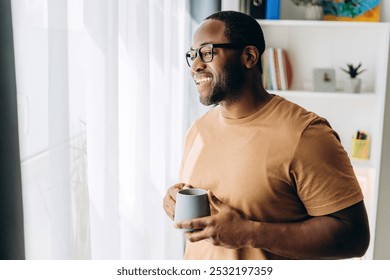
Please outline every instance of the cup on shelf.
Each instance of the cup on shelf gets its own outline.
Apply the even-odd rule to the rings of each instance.
[[[368,138],[366,139],[352,139],[351,157],[354,159],[360,159],[364,160],[369,159],[370,155],[370,139]]]

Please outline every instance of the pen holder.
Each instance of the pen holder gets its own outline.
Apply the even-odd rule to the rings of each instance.
[[[370,153],[370,139],[368,138],[364,140],[358,139],[352,139],[352,146],[351,153],[351,157],[355,159],[369,159]]]

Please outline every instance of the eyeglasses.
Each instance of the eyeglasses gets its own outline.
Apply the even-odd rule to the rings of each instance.
[[[186,53],[186,60],[189,67],[193,67],[192,66],[195,60],[198,56],[204,63],[208,63],[212,61],[214,57],[214,48],[218,48],[237,49],[242,49],[244,46],[240,44],[229,43],[217,44],[213,44],[212,43],[204,45],[197,49],[192,49]]]

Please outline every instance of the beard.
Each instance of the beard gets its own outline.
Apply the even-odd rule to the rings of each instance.
[[[239,60],[237,60],[236,63],[231,63],[226,65],[223,70],[219,78],[216,83],[207,95],[203,96],[200,96],[200,101],[202,104],[207,106],[212,105],[217,105],[219,102],[224,101],[228,103],[233,103],[240,99],[241,94],[241,90],[245,82],[245,68],[241,64]]]

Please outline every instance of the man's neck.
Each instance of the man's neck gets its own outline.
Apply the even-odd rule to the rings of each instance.
[[[259,89],[245,90],[240,99],[235,101],[236,102],[231,102],[223,101],[219,103],[222,109],[222,117],[230,119],[239,119],[247,117],[253,114],[258,111],[263,107],[271,100],[272,96],[266,90],[262,88],[257,88]]]

